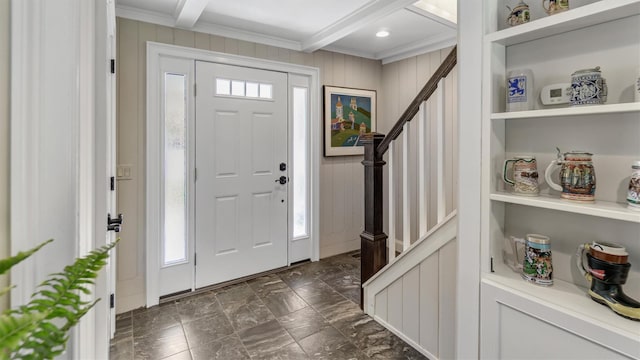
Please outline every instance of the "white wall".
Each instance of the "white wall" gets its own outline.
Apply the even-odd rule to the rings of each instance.
[[[118,18],[117,32],[118,130],[118,164],[132,164],[132,180],[118,180],[118,210],[125,215],[125,225],[120,235],[123,240],[118,246],[117,313],[144,306],[145,277],[144,270],[145,266],[144,201],[145,134],[146,40],[171,44],[318,67],[321,74],[321,84],[378,90],[379,100],[381,96],[382,67],[380,62],[326,51],[318,51],[310,54],[243,41]],[[360,248],[359,236],[363,228],[363,169],[360,156],[322,158],[320,165],[320,256],[325,257]]]
[[[9,149],[10,145],[9,138],[9,124],[10,114],[9,103],[10,97],[9,93],[10,83],[9,79],[10,49],[10,24],[9,20],[10,16],[10,0],[0,0],[0,79],[6,79],[0,83],[0,259],[7,257],[10,253],[9,226],[9,182],[10,172]],[[9,305],[9,296],[4,296],[0,298],[0,312],[6,309]],[[8,275],[4,275],[0,277],[0,288],[5,288],[8,284]]]

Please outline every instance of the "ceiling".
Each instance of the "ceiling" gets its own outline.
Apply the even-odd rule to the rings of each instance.
[[[453,45],[456,40],[456,0],[352,0],[152,0],[116,0],[116,16],[167,26],[185,29],[295,50],[309,52],[322,49],[390,62]],[[386,30],[391,34],[383,39],[374,35],[381,30]]]

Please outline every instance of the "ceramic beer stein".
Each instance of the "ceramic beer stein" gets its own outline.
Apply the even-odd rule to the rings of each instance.
[[[510,11],[509,15],[507,19],[507,23],[511,26],[519,25],[530,21],[530,10],[528,5],[521,0],[512,10],[509,6],[506,6]]]
[[[522,269],[522,278],[528,281],[540,285],[548,286],[553,284],[553,275],[552,259],[550,243],[550,238],[546,236],[538,234],[527,234],[525,239],[518,238],[513,236],[510,237],[514,256],[515,256],[514,263],[518,264],[520,257],[518,254],[518,243],[523,244],[525,253],[523,258],[522,267],[517,266],[518,269]]]
[[[562,191],[561,197],[569,200],[586,201],[593,201],[595,197],[596,183],[595,172],[592,161],[592,154],[584,151],[573,151],[562,154],[558,148],[558,158],[550,163],[545,172],[545,180],[553,190]],[[554,166],[560,166],[560,185],[556,184],[551,178],[551,174]]]
[[[508,72],[506,80],[506,111],[510,112],[513,111],[520,111],[533,110],[533,105],[535,97],[533,93],[533,75],[531,70],[527,69],[520,69]]]
[[[626,200],[630,209],[635,210],[640,210],[640,161],[635,161],[632,165],[632,173],[630,178],[629,183]]]
[[[569,0],[543,0],[543,7],[545,11],[548,15],[553,15],[553,14],[565,11],[569,9]],[[546,6],[544,4],[548,3]]]
[[[606,81],[601,75],[600,67],[598,66],[592,69],[585,69],[574,72],[571,76],[571,85],[568,90],[570,97],[569,101],[571,106],[584,105],[597,105],[606,103],[608,90],[607,88]]]
[[[537,196],[539,193],[537,163],[535,157],[527,155],[514,156],[514,159],[505,160],[503,170],[503,179],[505,182],[513,187],[513,193],[518,195],[531,196]],[[511,179],[507,176],[509,164],[512,164],[513,172],[513,179]]]

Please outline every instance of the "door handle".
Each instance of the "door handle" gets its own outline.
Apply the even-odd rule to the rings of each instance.
[[[278,180],[277,178],[275,181],[277,184],[278,182],[282,185],[286,184],[288,180],[289,179],[285,176],[280,176]]]
[[[109,231],[120,232],[122,223],[123,223],[123,216],[120,212],[116,218],[111,218],[111,214],[108,214],[107,219],[107,231]]]

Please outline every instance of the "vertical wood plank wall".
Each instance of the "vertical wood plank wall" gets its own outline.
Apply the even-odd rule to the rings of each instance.
[[[9,106],[10,98],[10,47],[10,0],[0,0],[0,79],[6,79],[0,83],[0,260],[10,256],[9,220],[10,194],[9,186],[10,170],[10,130],[9,126],[10,120],[10,110]],[[9,296],[4,296],[0,298],[0,313],[9,307]],[[9,285],[9,276],[2,276],[0,279],[0,288],[4,288]]]
[[[378,130],[384,133],[388,131],[449,53],[451,48],[444,49],[383,65],[382,72],[382,95],[379,100],[381,112],[380,118],[385,119]],[[446,213],[448,214],[457,207],[457,166],[458,162],[457,147],[457,66],[445,80],[445,185]],[[436,160],[436,110],[434,94],[428,102],[426,111],[430,138],[427,139],[427,163],[425,167],[427,184],[428,229],[436,224],[437,207]],[[402,223],[403,215],[402,192],[402,183],[399,176],[402,172],[402,135],[394,143],[394,165],[395,179],[396,239],[403,239]],[[419,114],[412,121],[409,142],[409,194],[418,194],[417,151],[418,138],[417,125]],[[410,196],[411,240],[417,240],[419,228],[417,196]],[[388,228],[387,216],[385,216],[385,232]],[[385,193],[385,203],[388,203],[388,194]],[[385,166],[385,179],[387,179],[387,170]]]
[[[456,287],[456,255],[457,240],[452,240],[412,269],[400,277],[379,293],[375,295],[375,315],[379,321],[386,323],[421,347],[432,355],[439,359],[452,359],[455,355],[455,309]]]
[[[144,305],[145,264],[144,201],[146,75],[146,42],[151,41],[311,66],[320,68],[321,84],[377,90],[378,97],[378,131],[386,133],[409,103],[446,56],[450,48],[384,65],[378,61],[325,51],[317,51],[310,54],[244,41],[157,25],[117,17],[117,79],[118,83],[117,102],[117,164],[132,165],[132,180],[118,180],[118,208],[127,218],[120,236],[123,240],[118,247],[117,312],[127,311]],[[325,257],[360,248],[359,235],[363,228],[363,170],[360,156],[347,157],[323,157],[320,162],[320,257]],[[447,211],[451,211],[456,200],[454,183],[457,159],[455,141],[447,141]],[[417,193],[416,173],[416,132],[411,137],[410,162],[414,179],[410,181],[411,193]],[[447,139],[451,139],[455,133],[456,106],[454,101],[447,105]],[[455,94],[456,74],[455,68],[447,80],[447,95],[450,99]],[[416,203],[412,203],[412,238],[417,237]],[[435,225],[435,203],[431,201],[429,226]],[[402,203],[398,200],[398,221],[402,221],[401,215]],[[435,136],[435,123],[429,122],[432,129],[432,143]],[[435,118],[435,106],[429,109],[431,119]],[[401,193],[401,183],[397,181],[396,195]],[[436,159],[431,159],[429,168],[434,168]],[[435,182],[428,189],[435,191]],[[430,153],[435,154],[435,147]]]
[[[117,114],[117,164],[132,164],[132,180],[118,180],[118,209],[125,215],[126,223],[120,235],[123,240],[118,246],[117,313],[145,305],[144,251],[145,245],[144,220],[145,117],[146,95],[146,41],[152,41],[318,67],[321,75],[321,84],[378,90],[378,102],[384,94],[381,90],[382,72],[381,62],[327,51],[317,51],[310,54],[212,35],[171,28],[121,18],[117,18],[117,79],[118,83]],[[363,170],[360,156],[322,158],[320,165],[320,256],[325,257],[360,248],[359,235],[363,227]],[[380,112],[383,105],[378,105],[378,125],[385,129],[384,118]]]

